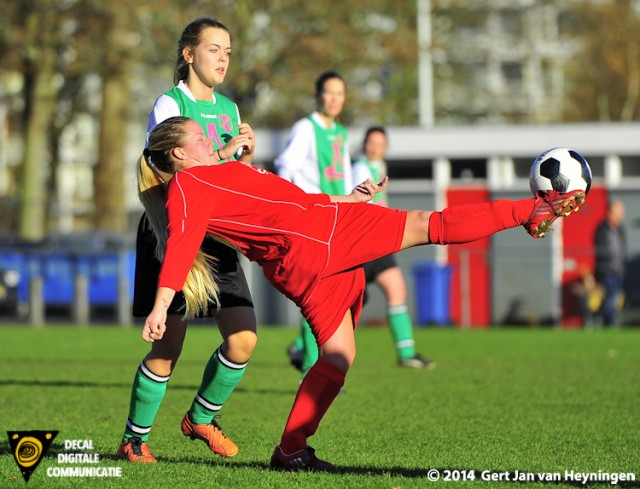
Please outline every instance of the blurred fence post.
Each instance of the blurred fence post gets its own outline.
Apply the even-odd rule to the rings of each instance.
[[[470,262],[469,250],[465,249],[462,249],[459,254],[460,266],[460,296],[461,318],[461,328],[466,329],[470,328],[472,324],[471,306],[472,308],[471,289]]]
[[[129,261],[127,253],[124,249],[118,250],[118,279],[117,284],[118,288],[117,299],[117,312],[119,324],[123,326],[132,326],[130,291],[132,286],[129,279],[130,275],[129,270]]]
[[[43,293],[43,280],[41,272],[41,268],[38,256],[32,256],[29,260],[28,266],[30,270],[29,293],[29,306],[28,319],[30,324],[35,327],[42,327],[45,323],[45,318],[44,311],[45,309]]]
[[[90,314],[88,291],[89,289],[89,266],[87,260],[80,256],[76,256],[74,260],[74,298],[72,308],[72,313],[73,319],[76,325],[85,326],[89,326]]]

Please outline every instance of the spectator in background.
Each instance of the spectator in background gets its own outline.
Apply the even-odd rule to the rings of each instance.
[[[604,291],[604,296],[597,315],[602,318],[603,325],[608,327],[619,324],[618,311],[619,313],[618,299],[623,290],[623,286],[626,258],[626,235],[623,223],[625,209],[623,203],[618,200],[614,200],[609,203],[605,219],[599,225],[594,236],[595,260],[595,279]]]

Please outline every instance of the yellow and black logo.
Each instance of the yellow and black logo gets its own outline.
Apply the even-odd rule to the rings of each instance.
[[[20,469],[25,480],[27,482],[49,448],[52,442],[57,435],[59,431],[8,431],[9,443],[15,460]]]

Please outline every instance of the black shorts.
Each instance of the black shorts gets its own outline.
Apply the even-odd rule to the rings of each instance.
[[[363,265],[366,283],[367,285],[375,281],[376,277],[381,273],[388,269],[398,266],[397,262],[394,255],[387,255],[370,262],[368,262]],[[364,304],[368,303],[369,295],[365,288],[363,303]]]
[[[365,273],[365,279],[367,284],[374,282],[376,277],[381,273],[390,268],[398,266],[397,262],[394,255],[387,255],[370,262],[368,262],[363,265]]]
[[[154,305],[157,286],[161,265],[155,256],[156,238],[144,213],[138,226],[136,242],[136,259],[133,306],[133,317],[147,317],[151,312]],[[206,236],[201,249],[217,258],[216,269],[216,277],[219,288],[220,308],[226,308],[243,306],[254,307],[246,278],[238,259],[237,251]],[[177,292],[168,310],[168,314],[184,314],[186,305],[183,293]],[[214,316],[217,308],[216,304],[212,302],[207,312],[200,317]]]

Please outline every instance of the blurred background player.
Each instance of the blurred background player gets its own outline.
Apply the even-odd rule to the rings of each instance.
[[[336,120],[344,108],[346,96],[346,85],[342,76],[334,71],[328,71],[321,74],[315,82],[315,94],[316,110],[309,115],[295,122],[291,129],[284,149],[274,162],[278,175],[290,181],[308,193],[325,193],[331,195],[346,195],[352,190],[351,163],[346,128]],[[301,318],[300,333],[288,350],[292,364],[304,373],[315,364],[318,357],[317,343],[305,318]]]
[[[626,234],[623,222],[625,210],[623,202],[614,199],[608,205],[606,217],[598,226],[594,237],[595,265],[594,275],[603,292],[603,298],[596,315],[602,319],[603,325],[608,327],[619,324],[620,297],[623,292],[623,288],[627,251]]]
[[[393,340],[399,366],[414,368],[435,368],[436,363],[417,353],[415,349],[415,342],[413,338],[413,324],[406,305],[407,293],[406,282],[402,271],[393,255],[389,255],[364,264],[366,284],[375,283],[385,295],[387,320]],[[366,130],[363,142],[362,154],[353,164],[352,173],[354,182],[361,182],[370,179],[376,182],[382,181],[388,174],[385,158],[388,147],[388,139],[386,131],[383,126],[374,126]],[[371,202],[388,208],[388,201],[387,192],[382,192],[375,195]],[[365,292],[365,304],[368,298]]]
[[[224,81],[229,66],[231,51],[231,33],[227,27],[215,19],[202,16],[186,26],[179,41],[174,76],[175,86],[157,99],[150,116],[147,135],[158,124],[170,117],[180,115],[187,116],[198,122],[212,141],[221,160],[241,159],[252,163],[255,143],[254,133],[248,124],[242,124],[236,104],[214,90]],[[226,457],[235,455],[239,449],[223,432],[214,418],[242,378],[248,361],[257,342],[256,321],[251,295],[236,251],[207,237],[201,248],[215,258],[215,267],[220,287],[220,310],[212,301],[203,316],[214,316],[223,340],[205,367],[201,384],[190,408],[182,420],[181,428],[184,435],[204,441],[213,452]],[[167,334],[162,341],[154,342],[137,370],[133,383],[129,412],[122,443],[118,450],[118,457],[134,462],[156,462],[147,442],[155,418],[165,394],[170,376],[180,355],[187,328],[184,294],[178,293],[168,308]],[[133,313],[137,317],[146,317],[153,307],[160,266],[156,251],[156,240],[149,221],[157,218],[146,213],[142,217],[138,228]]]

